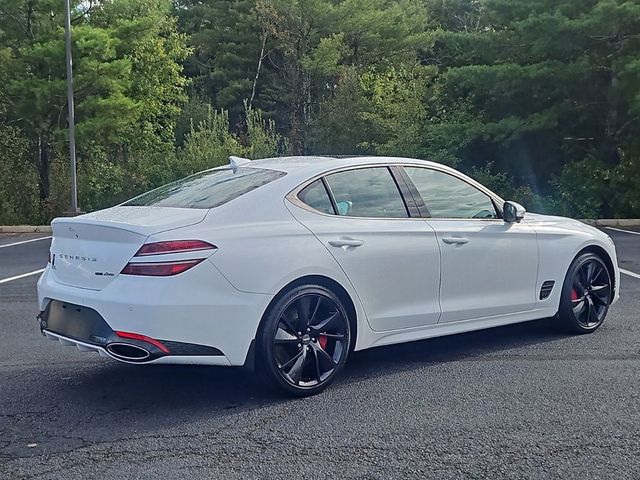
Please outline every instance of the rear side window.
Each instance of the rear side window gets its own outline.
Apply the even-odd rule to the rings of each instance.
[[[327,214],[333,214],[335,213],[328,193],[324,185],[321,180],[316,180],[299,192],[298,198],[307,205],[320,212]]]
[[[407,218],[408,214],[404,201],[396,184],[388,168],[384,167],[372,167],[345,171],[327,175],[326,180],[333,195],[339,215],[358,217],[399,218]]]
[[[219,206],[281,177],[287,173],[279,171],[246,167],[239,167],[235,172],[231,169],[210,170],[198,173],[172,183],[165,185],[134,198],[123,204],[127,206],[150,206],[209,209]]]

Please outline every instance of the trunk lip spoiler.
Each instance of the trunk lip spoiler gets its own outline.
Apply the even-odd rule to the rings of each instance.
[[[237,173],[236,172],[239,166],[245,165],[251,162],[251,160],[246,158],[235,156],[230,156],[228,157],[229,161],[229,165],[233,173]]]
[[[52,233],[53,238],[61,231],[56,232],[56,229],[71,228],[75,225],[82,225],[104,227],[117,229],[149,238],[150,236],[185,227],[190,227],[204,222],[209,214],[211,209],[200,209],[165,207],[155,207],[151,206],[137,207],[126,206],[125,208],[155,209],[153,208],[183,210],[192,215],[195,212],[201,212],[202,218],[193,218],[184,224],[176,223],[177,224],[140,225],[108,219],[96,218],[91,216],[91,213],[75,217],[59,217],[55,218],[51,221]],[[122,207],[120,204],[109,208],[113,209]],[[98,213],[105,210],[99,210],[93,213]]]

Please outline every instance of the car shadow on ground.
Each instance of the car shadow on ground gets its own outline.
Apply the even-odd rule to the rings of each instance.
[[[91,369],[84,371],[82,380],[73,394],[74,402],[110,404],[115,408],[126,406],[131,409],[152,407],[158,409],[166,407],[171,409],[188,408],[193,412],[199,408],[206,412],[212,409],[232,410],[239,408],[290,400],[270,390],[250,371],[240,368],[175,365],[158,365],[140,366],[111,363],[101,368],[101,373]],[[343,384],[383,375],[391,375],[400,371],[427,366],[431,364],[456,361],[488,355],[524,346],[555,341],[567,337],[552,328],[548,319],[463,334],[377,348],[353,353],[338,383]]]
[[[366,378],[371,378],[435,364],[479,358],[497,354],[504,351],[566,339],[568,335],[554,326],[553,319],[542,319],[528,322],[418,341],[375,348],[353,353],[343,375],[345,382],[356,381]]]
[[[175,427],[181,429],[197,424],[200,428],[216,430],[245,418],[259,426],[264,419],[254,410],[269,406],[286,404],[296,401],[268,390],[251,372],[240,368],[170,365],[155,365],[141,366],[99,361],[75,361],[53,364],[50,373],[38,379],[42,389],[48,392],[45,398],[37,398],[30,407],[47,413],[34,412],[33,437],[38,438],[54,452],[96,442],[110,441],[131,434],[155,434]],[[358,393],[352,386],[357,383],[371,381],[380,376],[391,376],[415,369],[429,367],[437,364],[498,355],[503,351],[561,340],[567,337],[553,330],[546,320],[439,338],[377,348],[353,354],[340,378],[327,394],[332,400]],[[323,395],[300,401],[309,403],[309,408],[314,408],[315,402],[322,401]]]
[[[350,358],[348,375],[378,376],[380,368],[385,372],[437,363],[451,362],[494,354],[501,351],[566,339],[567,335],[553,325],[553,319],[543,319],[499,327],[400,344],[385,346],[357,352]]]

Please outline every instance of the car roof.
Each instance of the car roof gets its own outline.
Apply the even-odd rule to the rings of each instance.
[[[277,157],[254,160],[245,166],[284,171],[288,173],[302,173],[311,176],[339,168],[352,166],[365,165],[416,164],[420,164],[426,166],[437,166],[441,168],[448,168],[443,165],[430,161],[399,157],[367,156],[299,156]]]

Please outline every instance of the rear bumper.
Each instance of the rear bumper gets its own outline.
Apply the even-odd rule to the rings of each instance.
[[[80,352],[93,352],[97,353],[102,357],[113,358],[124,363],[165,364],[195,364],[225,366],[230,366],[230,363],[224,355],[216,356],[205,356],[191,355],[187,356],[179,355],[172,355],[159,357],[149,360],[132,362],[112,355],[102,346],[88,343],[72,338],[61,335],[45,329],[42,332],[44,336],[51,340],[57,341],[63,345],[68,346],[75,346]]]
[[[104,319],[93,309],[56,300],[52,300],[38,317],[41,331],[47,338],[60,341],[63,345],[74,345],[81,351],[96,351],[102,356],[107,356],[128,363],[155,363],[166,357],[181,357],[182,363],[203,363],[219,365],[229,365],[229,361],[219,349],[209,346],[158,339],[153,339],[140,335],[132,335],[128,332],[117,332],[111,329]],[[125,346],[135,354],[127,355],[118,350]],[[169,358],[170,363],[175,363],[176,358]]]
[[[240,292],[233,287],[208,260],[176,277],[141,277],[120,275],[102,290],[98,291],[68,286],[55,281],[47,268],[38,282],[38,296],[41,313],[41,329],[47,337],[85,349],[92,350],[122,361],[128,361],[114,356],[108,347],[110,343],[119,342],[145,348],[149,351],[149,357],[128,363],[188,363],[239,366],[244,364],[263,312],[270,300],[270,296]],[[118,337],[115,332],[128,332],[160,341],[170,352],[162,352],[152,344],[134,339]],[[64,303],[68,309],[61,308]]]

